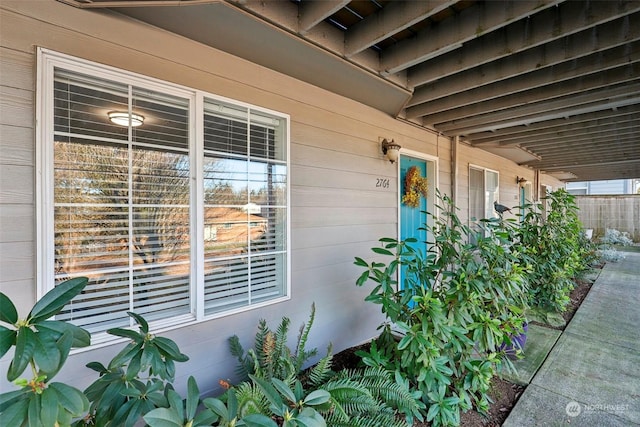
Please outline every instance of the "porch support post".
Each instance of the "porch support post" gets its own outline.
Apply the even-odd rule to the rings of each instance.
[[[455,135],[451,140],[451,196],[454,206],[458,206],[457,200],[458,188],[458,152],[459,136]]]

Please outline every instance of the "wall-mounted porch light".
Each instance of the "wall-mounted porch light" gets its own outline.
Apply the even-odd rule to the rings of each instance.
[[[398,160],[399,155],[399,151],[401,148],[400,144],[395,143],[392,138],[389,142],[386,138],[383,139],[381,144],[382,148],[382,152],[386,155],[387,159],[393,164]]]
[[[521,188],[525,186],[527,182],[528,182],[526,178],[517,176],[516,178],[516,182]]]
[[[118,125],[128,127],[130,123],[131,127],[137,127],[142,125],[144,121],[144,116],[138,114],[125,112],[121,111],[112,111],[107,114],[111,122]]]

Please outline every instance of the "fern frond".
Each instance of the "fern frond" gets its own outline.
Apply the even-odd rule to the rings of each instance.
[[[310,316],[307,322],[302,324],[300,328],[295,351],[294,356],[296,359],[296,368],[298,372],[301,371],[304,364],[309,358],[313,356],[317,353],[317,349],[314,349],[309,352],[306,351],[306,345],[308,338],[309,333],[314,321],[315,317],[315,303],[312,303]]]
[[[368,388],[362,382],[348,378],[336,378],[338,379],[331,380],[323,384],[321,388],[329,392],[333,398],[340,402],[347,402],[360,396],[366,396],[370,401],[375,403],[374,397]]]
[[[249,382],[244,382],[233,388],[237,399],[238,409],[238,417],[241,418],[251,414],[263,414],[267,415],[270,414],[269,402],[264,393],[255,383]]]
[[[240,343],[239,339],[237,335],[234,335],[228,339],[230,347],[231,354],[237,358],[238,364],[235,370],[238,375],[242,378],[248,378],[248,374],[252,373],[251,370],[252,366],[252,362],[247,355],[245,355],[244,349]]]
[[[374,414],[360,415],[351,417],[347,420],[342,419],[334,413],[326,415],[324,418],[328,426],[335,427],[378,427],[382,426],[387,427],[407,427],[409,426],[405,421],[396,419],[392,413],[380,412],[381,413]]]
[[[360,383],[367,388],[375,399],[378,399],[388,406],[397,410],[403,413],[409,417],[417,416],[421,410],[420,402],[406,384],[396,382],[391,373],[383,368],[379,367],[368,367],[364,369],[349,370],[341,371],[339,375],[340,378],[347,378]]]
[[[280,324],[273,335],[273,343],[272,348],[270,348],[271,375],[279,378],[280,379],[284,379],[281,377],[288,377],[289,370],[283,366],[283,360],[291,358],[290,351],[286,345],[287,343],[287,335],[290,323],[290,319],[284,316]]]
[[[267,326],[266,321],[267,320],[261,319],[258,325],[258,331],[255,336],[254,347],[256,359],[259,365],[264,367],[266,365],[265,358],[263,351],[267,337],[271,332]]]
[[[309,381],[312,386],[318,386],[324,383],[334,376],[335,376],[335,372],[331,370],[333,360],[332,349],[332,344],[329,344],[327,351],[327,355],[318,361],[309,371]]]

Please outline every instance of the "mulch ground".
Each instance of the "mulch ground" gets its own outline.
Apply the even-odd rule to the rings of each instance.
[[[513,384],[505,380],[496,377],[492,380],[491,389],[489,394],[493,402],[490,407],[488,416],[484,416],[472,410],[465,413],[461,414],[461,426],[466,427],[499,427],[504,422],[524,391],[525,387]],[[576,285],[570,295],[570,302],[563,316],[567,324],[571,319],[588,293],[592,285],[591,281],[580,280],[576,280]],[[335,355],[333,359],[332,368],[334,371],[356,367],[361,359],[355,353],[358,349],[367,348],[367,344],[359,346],[347,349]],[[416,422],[412,427],[427,427],[431,424]],[[564,328],[557,328],[561,330]]]

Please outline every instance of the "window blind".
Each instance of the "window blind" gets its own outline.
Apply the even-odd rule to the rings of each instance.
[[[191,309],[189,285],[190,279],[189,205],[190,201],[188,134],[188,100],[63,70],[56,70],[54,97],[54,193],[55,281],[82,275],[90,278],[90,283],[83,293],[64,309],[57,318],[71,321],[92,331],[103,331],[110,327],[130,325],[126,311],[136,311],[151,320],[189,313]],[[107,111],[131,111],[153,120],[153,124],[135,128],[109,122]]]

